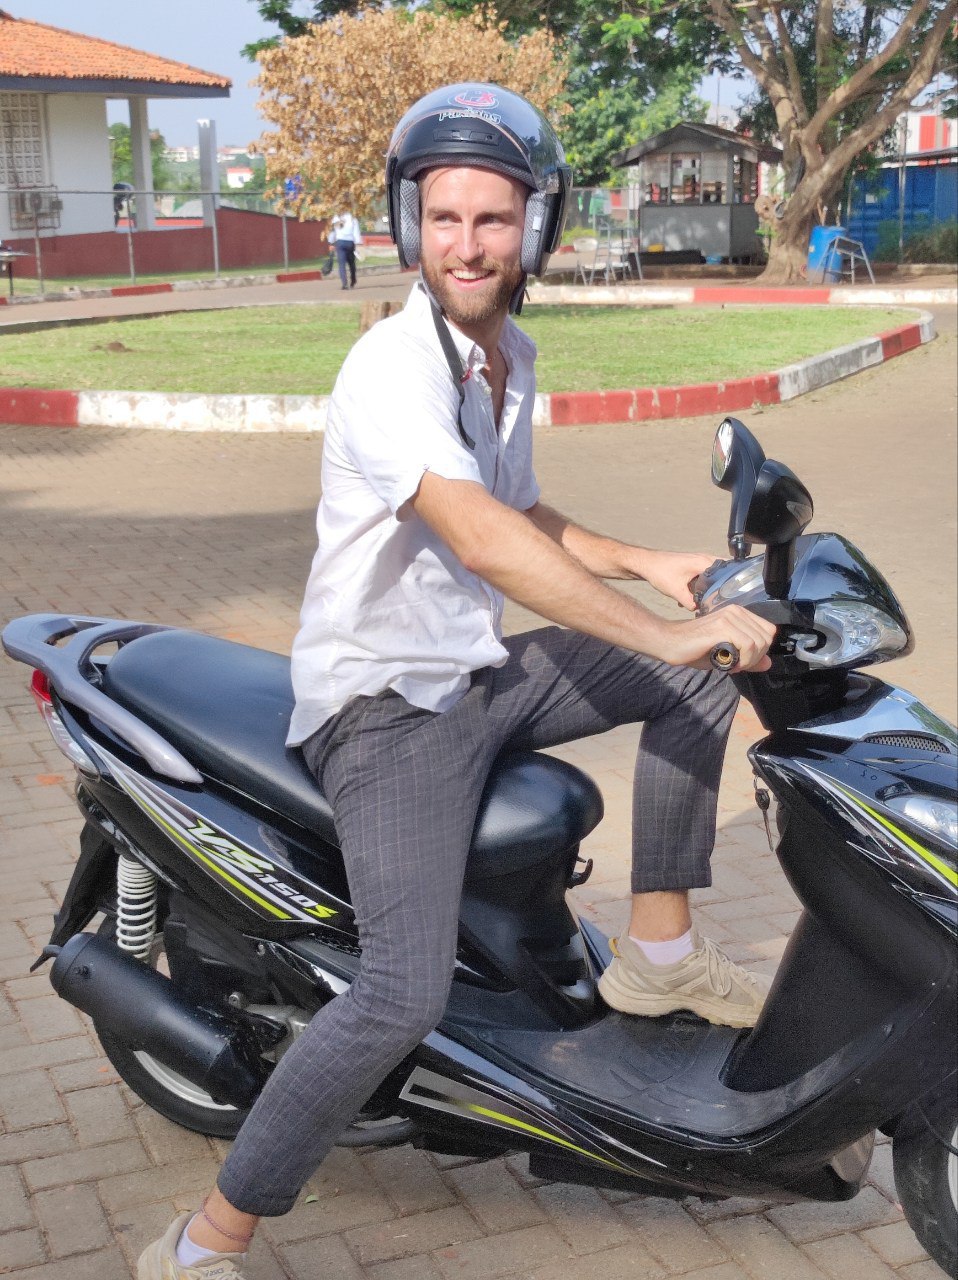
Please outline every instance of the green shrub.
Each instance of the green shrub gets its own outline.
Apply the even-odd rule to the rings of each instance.
[[[934,224],[926,218],[906,231],[903,247],[902,261],[908,263],[935,264],[958,264],[958,219]],[[873,259],[877,262],[899,262],[899,225],[896,219],[881,221],[878,226],[878,245]]]
[[[954,264],[958,263],[958,219],[918,229],[906,238],[904,246],[904,261],[911,263],[931,263]]]

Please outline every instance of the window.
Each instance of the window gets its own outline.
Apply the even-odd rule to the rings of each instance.
[[[44,185],[46,177],[42,99],[39,94],[17,93],[0,93],[0,185],[11,187],[31,187]]]
[[[719,204],[728,202],[727,183],[727,153],[721,151],[705,152],[702,157],[702,202],[706,204]]]
[[[652,155],[643,160],[644,203],[649,204],[665,204],[669,203],[670,181],[669,159],[668,155]]]
[[[676,204],[685,203],[700,203],[701,191],[701,154],[674,153],[671,158],[671,201]]]
[[[736,155],[733,159],[733,180],[734,202],[751,204],[755,201],[757,193],[757,163]]]

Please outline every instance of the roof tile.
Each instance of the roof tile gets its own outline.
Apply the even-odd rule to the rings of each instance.
[[[142,81],[146,83],[178,84],[223,89],[231,86],[230,80],[182,63],[94,37],[87,36],[25,19],[18,19],[0,9],[0,77],[55,78],[65,80]]]

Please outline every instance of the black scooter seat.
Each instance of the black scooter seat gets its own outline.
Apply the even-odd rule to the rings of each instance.
[[[330,844],[339,846],[331,808],[306,766],[300,750],[286,748],[285,739],[294,702],[288,657],[185,630],[166,630],[139,638],[122,647],[104,668],[103,691],[161,734],[207,777],[227,784],[274,811],[285,815]],[[539,753],[526,752],[500,757],[489,779],[477,821],[469,863],[469,878],[501,874],[568,850],[592,830],[602,816],[602,798],[591,779],[569,764]]]

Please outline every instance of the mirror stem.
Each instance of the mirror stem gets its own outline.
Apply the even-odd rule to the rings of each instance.
[[[766,591],[771,599],[784,599],[787,595],[795,563],[795,539],[779,546],[768,546],[765,553],[763,571],[763,579]]]
[[[743,534],[733,534],[728,541],[729,548],[732,558],[736,561],[741,561],[747,558],[750,553],[751,546]]]

